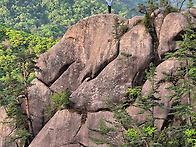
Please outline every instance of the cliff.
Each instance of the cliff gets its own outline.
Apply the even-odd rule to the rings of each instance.
[[[177,60],[173,59],[165,60],[165,53],[173,51],[178,48],[178,42],[181,34],[188,24],[186,18],[180,13],[171,13],[166,16],[158,9],[152,15],[158,41],[158,48],[154,47],[155,40],[152,37],[146,30],[145,26],[141,22],[144,17],[134,17],[128,20],[113,14],[97,15],[86,18],[69,28],[61,40],[47,52],[41,55],[38,60],[38,65],[42,71],[37,73],[38,78],[33,81],[33,86],[29,89],[30,109],[34,130],[37,135],[30,145],[30,147],[66,147],[87,146],[91,147],[96,146],[87,136],[97,136],[94,132],[90,131],[87,127],[94,128],[98,128],[100,118],[106,118],[109,120],[113,120],[112,112],[107,107],[103,101],[111,98],[114,102],[121,103],[128,98],[125,91],[138,85],[142,85],[142,93],[145,94],[150,90],[149,81],[143,81],[145,74],[145,69],[147,69],[152,61],[156,61],[156,72],[157,86],[160,92],[159,95],[165,107],[165,111],[156,110],[156,116],[162,118],[166,118],[168,114],[167,109],[172,106],[173,102],[166,98],[170,91],[166,88],[171,84],[167,82],[160,82],[164,78],[163,71],[171,74],[175,72],[179,64]],[[63,92],[67,87],[71,92],[70,100],[75,103],[70,110],[63,110],[59,111],[48,121],[45,112],[45,108],[49,103],[50,96],[55,92],[59,93]],[[113,34],[114,30],[114,21],[116,17],[127,26],[127,31],[118,37]],[[131,106],[126,109],[131,116],[142,121],[146,114],[138,115],[138,108]],[[0,134],[0,146],[5,147],[10,145],[5,144],[6,137]],[[154,124],[160,129],[163,128],[164,120],[161,119]],[[196,11],[191,9],[192,19],[196,27]],[[131,55],[127,57],[123,55],[123,53]],[[1,130],[6,126],[0,126]]]

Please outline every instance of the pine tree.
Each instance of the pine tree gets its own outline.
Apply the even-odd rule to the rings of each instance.
[[[168,81],[172,83],[172,86],[168,87],[172,92],[168,98],[172,99],[173,103],[172,107],[169,110],[169,116],[164,120],[167,124],[162,130],[158,131],[154,124],[157,119],[154,114],[154,108],[157,107],[162,108],[162,104],[158,102],[160,101],[159,97],[156,97],[157,91],[155,75],[156,75],[155,70],[151,64],[150,69],[147,73],[147,78],[151,85],[151,90],[145,97],[138,93],[138,86],[137,89],[130,89],[126,92],[131,100],[127,100],[125,104],[121,105],[122,104],[107,103],[109,108],[113,112],[115,120],[113,123],[107,120],[101,121],[99,129],[95,129],[89,128],[90,130],[98,133],[105,137],[101,138],[94,138],[90,136],[89,138],[93,141],[98,144],[103,144],[105,143],[111,146],[116,146],[127,147],[132,146],[137,147],[146,146],[144,147],[154,146],[173,147],[180,146],[191,147],[196,146],[196,130],[195,126],[196,120],[196,115],[194,111],[195,104],[192,103],[196,101],[196,34],[193,25],[191,22],[191,17],[187,16],[189,24],[183,32],[182,41],[179,41],[179,48],[173,52],[167,54],[167,58],[175,58],[179,60],[180,64],[179,68],[176,72],[176,74],[166,76],[164,81]],[[147,113],[149,114],[145,121],[141,123],[131,117],[127,112],[125,108],[133,103],[137,97],[136,104],[133,106],[139,107],[141,110],[138,115],[141,113]],[[116,141],[112,140],[113,136],[117,132],[121,135],[121,139]],[[178,119],[181,125],[174,126],[173,121],[174,122]],[[111,125],[108,128],[108,122]]]
[[[187,146],[190,144],[189,143],[182,139],[186,137],[187,137],[185,133],[183,133],[190,129],[191,129],[195,130],[196,116],[194,112],[194,106],[193,101],[195,101],[196,89],[195,84],[196,86],[196,82],[195,75],[193,72],[196,67],[196,33],[194,32],[193,25],[191,21],[191,17],[187,14],[187,16],[189,24],[185,30],[184,29],[184,33],[182,36],[183,40],[178,42],[180,47],[181,48],[177,49],[174,53],[167,53],[167,57],[169,58],[174,57],[178,60],[179,60],[181,66],[178,68],[177,73],[175,77],[175,80],[169,80],[171,81],[173,85],[167,88],[173,90],[174,92],[168,97],[174,100],[174,105],[170,110],[170,115],[174,117],[175,118],[176,117],[180,120],[181,124],[180,126],[176,126],[175,129],[171,127],[173,135],[174,136],[180,140],[182,140],[180,143],[181,146]],[[166,78],[171,79],[171,78],[166,77]]]
[[[3,67],[7,69],[6,73],[6,77],[1,78],[1,81],[3,81],[3,89],[0,96],[2,105],[4,105],[6,109],[7,115],[7,120],[4,121],[11,125],[11,126],[15,128],[15,135],[10,137],[12,138],[10,140],[11,142],[15,141],[19,146],[28,146],[34,137],[34,135],[31,118],[29,110],[28,88],[31,86],[29,79],[32,78],[34,70],[38,68],[35,66],[36,62],[35,61],[36,55],[33,51],[29,50],[25,50],[25,48],[21,48],[18,52],[12,55],[12,59],[9,58]],[[25,112],[22,108],[22,104],[25,103]]]

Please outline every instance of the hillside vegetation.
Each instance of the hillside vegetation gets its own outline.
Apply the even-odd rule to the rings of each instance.
[[[24,52],[25,54],[25,51],[29,50],[37,55],[41,54],[41,53],[45,52],[55,44],[59,41],[58,40],[54,40],[49,38],[41,37],[26,33],[21,31],[17,31],[9,28],[5,26],[2,24],[0,24],[0,85],[1,93],[0,91],[1,96],[0,101],[2,105],[7,104],[10,99],[13,97],[9,95],[8,97],[4,96],[6,95],[5,88],[14,85],[8,85],[10,84],[8,81],[13,78],[14,81],[15,79],[19,86],[21,85],[18,83],[22,83],[24,82],[22,78],[22,73],[16,65],[17,64],[13,61],[16,59],[16,55],[20,52]],[[34,75],[33,72],[28,80],[28,83],[33,79]],[[15,94],[13,93],[9,93],[13,95]]]
[[[6,24],[6,25],[15,29],[30,32],[37,35],[50,37],[52,36],[56,37],[61,36],[65,33],[66,29],[80,20],[91,15],[108,13],[106,0],[31,0],[31,2],[24,0],[0,0],[0,22]],[[124,1],[114,0],[112,7],[112,13],[118,14],[124,17],[130,18],[134,15],[138,15],[139,13],[131,11],[133,8],[137,7],[138,3],[144,2],[141,0],[135,0],[137,1],[129,0],[122,0]]]

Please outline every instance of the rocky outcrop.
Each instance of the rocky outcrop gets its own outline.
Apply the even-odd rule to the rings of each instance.
[[[8,123],[4,123],[2,122],[7,122],[9,121],[5,118],[7,117],[6,113],[5,108],[1,107],[0,110],[0,147],[15,147],[17,146],[15,142],[11,143],[9,143],[10,138],[11,134],[12,136],[14,132],[14,128],[11,127],[11,125],[10,127]]]
[[[195,12],[196,11],[191,9],[182,13],[171,13],[166,16],[163,21],[160,31],[159,44],[158,51],[158,55],[163,58],[164,58],[164,54],[167,52],[170,52],[175,50],[178,49],[179,46],[177,42],[178,41],[182,40],[182,36],[181,35],[183,34],[183,30],[187,27],[188,23],[188,21],[186,17],[185,16],[186,13],[190,13],[192,17],[191,21],[193,22],[194,26],[196,26],[196,20],[194,16]],[[162,18],[161,14],[160,17]],[[159,17],[155,18],[158,19],[158,18]]]
[[[96,111],[100,109],[106,108],[103,103],[108,97],[112,98],[115,102],[119,102],[125,98],[125,91],[130,87],[132,87],[133,83],[138,80],[136,76],[140,74],[148,65],[152,59],[152,40],[149,34],[145,31],[145,27],[142,25],[138,25],[134,27],[123,36],[120,41],[119,53],[123,53],[130,54],[130,57],[126,57],[120,54],[110,63],[105,67],[95,79],[90,80],[90,79],[82,83],[78,88],[78,89],[73,92],[71,96],[71,100],[75,103],[75,108],[81,108],[85,107],[89,111]]]
[[[188,23],[187,22],[187,18],[182,15],[183,14],[177,13],[169,13],[164,19],[160,32],[160,37],[159,42],[158,53],[160,57],[164,56],[165,53],[171,51],[175,50],[177,47],[177,43],[178,42],[175,42],[180,40],[180,34],[183,29],[185,29]]]
[[[34,133],[37,134],[40,130],[46,123],[49,120],[47,116],[46,118],[46,108],[50,101],[50,97],[52,96],[52,92],[51,91],[47,86],[37,79],[34,79],[32,82],[32,86],[30,87],[28,95],[29,99],[29,104],[30,102],[31,106],[29,110],[31,115],[33,127],[34,129]]]
[[[89,136],[94,137],[102,137],[101,135],[97,136],[96,132],[89,131],[88,127],[91,128],[98,128],[100,119],[106,119],[112,121],[114,120],[111,112],[104,112],[90,113],[89,112],[87,116],[83,116],[86,114],[80,115],[76,112],[72,112],[67,110],[61,110],[63,111],[58,111],[51,120],[47,123],[39,134],[38,134],[29,147],[36,147],[40,146],[47,147],[55,147],[53,146],[62,147],[66,147],[75,146],[80,147],[87,146],[96,147],[97,145],[95,144],[88,138]],[[100,145],[100,147],[104,147],[104,145]],[[62,133],[64,137],[62,140]]]
[[[164,127],[163,125],[164,121],[167,117],[169,112],[169,107],[170,109],[173,103],[172,99],[168,98],[168,97],[171,92],[168,88],[167,90],[168,87],[172,85],[172,84],[164,80],[165,75],[172,75],[176,74],[176,72],[179,66],[179,62],[175,59],[171,58],[173,59],[169,59],[163,62],[156,67],[155,74],[156,74],[154,78],[155,82],[154,84],[152,83],[148,80],[145,82],[142,88],[142,94],[144,97],[148,95],[149,91],[150,93],[152,89],[152,86],[156,87],[158,92],[159,93],[155,94],[155,97],[161,99],[156,101],[163,106],[159,107],[155,107],[154,110],[154,117],[158,118],[160,119],[156,120],[154,125],[160,130]],[[135,119],[139,120],[140,122],[144,122],[146,117],[148,117],[148,113],[145,113],[139,114],[139,110],[140,111],[142,110],[137,107],[131,106],[127,108],[127,111],[131,117],[132,116]]]
[[[69,28],[61,40],[47,52],[41,55],[37,61],[42,72],[37,72],[38,79],[34,80],[34,85],[29,89],[30,105],[30,111],[35,132],[37,135],[29,147],[45,146],[58,147],[79,147],[85,146],[92,147],[97,146],[87,136],[101,137],[88,129],[88,127],[93,128],[99,128],[99,119],[104,118],[109,120],[113,120],[112,114],[104,102],[110,99],[118,103],[123,103],[127,98],[126,91],[131,88],[141,84],[143,96],[147,94],[151,88],[149,81],[143,81],[145,75],[145,71],[149,66],[150,62],[154,60],[159,60],[155,63],[160,63],[156,68],[157,73],[156,78],[156,85],[160,93],[156,96],[161,98],[160,103],[163,103],[163,110],[155,108],[156,110],[155,116],[161,119],[154,123],[160,130],[164,125],[164,119],[167,118],[168,110],[172,105],[172,100],[166,98],[170,91],[166,89],[170,84],[164,81],[164,76],[162,72],[169,74],[174,74],[179,64],[175,59],[163,60],[166,53],[178,49],[177,41],[183,38],[179,36],[183,33],[183,29],[188,25],[187,20],[181,13],[171,13],[166,16],[160,10],[156,10],[152,15],[154,21],[154,25],[158,42],[158,50],[154,45],[154,38],[147,32],[145,27],[141,22],[144,17],[135,17],[129,20],[121,18],[120,16],[112,14],[97,15],[83,19],[76,24]],[[49,103],[50,96],[55,92],[59,93],[64,91],[67,87],[71,92],[70,100],[74,102],[71,110],[62,110],[57,112],[49,121],[45,114],[45,108]],[[127,31],[118,38],[114,34],[114,21],[116,17],[127,27]],[[139,109],[131,106],[126,111],[134,118],[142,121],[148,114],[138,115]],[[194,14],[191,18],[195,21]],[[195,12],[191,11],[192,15]],[[160,59],[157,58],[159,55]]]
[[[150,87],[149,81],[144,82],[145,69],[148,68],[150,62],[158,56],[163,58],[165,53],[178,49],[177,41],[181,39],[179,36],[187,25],[187,20],[181,13],[171,13],[165,17],[162,12],[157,10],[153,15],[156,33],[159,43],[158,50],[154,49],[152,38],[141,23],[142,17],[135,17],[129,20],[123,19],[116,15],[111,14],[107,15],[97,15],[82,20],[68,30],[58,44],[53,47],[46,53],[41,55],[37,63],[43,71],[37,74],[39,79],[53,92],[61,92],[68,87],[72,93],[70,98],[74,103],[73,110],[85,110],[86,117],[84,122],[84,114],[65,110],[59,112],[49,121],[32,142],[31,147],[38,146],[44,144],[54,146],[97,146],[87,137],[96,135],[86,127],[98,128],[99,120],[103,117],[112,120],[112,113],[108,111],[107,106],[102,102],[111,99],[119,104],[126,99],[125,91],[132,87],[143,84],[142,92],[144,96],[150,91]],[[163,103],[163,109],[156,109],[155,116],[161,118],[154,124],[160,129],[165,126],[164,121],[168,114],[168,110],[172,105],[172,100],[166,98],[170,91],[166,89],[171,83],[163,82],[164,76],[163,71],[170,75],[175,72],[179,64],[174,58],[163,62],[161,60],[156,63],[162,63],[156,69],[157,73],[156,78],[156,84],[160,93],[156,96],[162,99],[158,102]],[[114,20],[116,17],[127,25],[128,29],[117,41],[113,33]],[[148,114],[138,115],[139,109],[131,106],[126,109],[132,117],[142,121]],[[69,135],[59,138],[60,134],[66,134],[71,131]]]

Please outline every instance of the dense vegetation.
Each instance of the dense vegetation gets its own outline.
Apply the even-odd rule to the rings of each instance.
[[[10,120],[5,122],[16,128],[15,131],[15,136],[10,138],[10,141],[14,141],[19,139],[21,141],[15,142],[20,146],[26,145],[26,147],[30,143],[34,136],[28,105],[28,90],[29,86],[31,86],[30,82],[35,78],[34,73],[35,69],[40,70],[36,66],[35,58],[39,55],[45,52],[55,44],[59,41],[55,40],[49,38],[41,37],[30,34],[23,32],[14,30],[7,27],[1,24],[0,25],[0,106],[4,105],[4,107],[8,115],[7,118]],[[21,109],[21,105],[24,101],[26,106],[25,110]]]
[[[23,82],[22,74],[16,66],[16,63],[14,63],[15,58],[16,60],[16,55],[17,55],[21,52],[25,52],[29,50],[29,51],[38,55],[45,52],[55,44],[59,41],[58,40],[48,39],[50,38],[41,37],[33,35],[23,32],[14,30],[7,27],[1,24],[0,25],[0,43],[1,41],[0,48],[0,89],[3,90],[5,87],[4,85],[9,83],[8,81],[12,78],[10,77],[15,77],[18,82]],[[2,91],[1,99],[0,98],[1,104],[7,104],[9,100],[12,97],[4,97],[6,94]],[[28,80],[29,83],[31,81],[33,77],[33,72]]]
[[[30,2],[26,0],[0,0],[0,22],[6,24],[6,25],[15,29],[30,32],[37,35],[50,37],[52,36],[56,37],[64,35],[66,29],[77,22],[83,18],[96,14],[101,14],[108,13],[106,1],[104,0],[31,0]],[[112,13],[118,14],[124,17],[130,18],[134,15],[138,15],[139,13],[131,11],[133,8],[137,7],[137,3],[143,2],[143,0],[123,0],[125,1],[114,0],[112,7]]]

